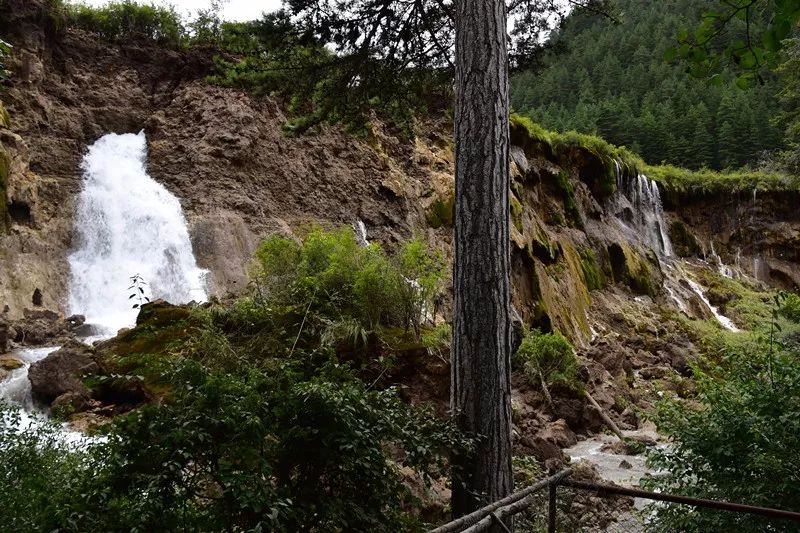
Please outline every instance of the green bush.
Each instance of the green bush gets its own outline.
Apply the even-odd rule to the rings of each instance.
[[[386,327],[403,327],[419,333],[421,324],[430,317],[445,274],[445,265],[441,254],[431,251],[419,238],[406,242],[394,256],[387,255],[379,245],[360,246],[350,227],[331,232],[313,229],[300,244],[282,236],[273,236],[263,241],[256,252],[253,273],[259,297],[273,308],[284,308],[299,305],[305,307],[305,317],[328,331],[327,339],[344,340],[348,337],[365,340],[371,333]]]
[[[138,39],[148,39],[164,46],[179,47],[188,36],[180,16],[173,7],[163,7],[153,4],[147,6],[130,0],[109,1],[104,7],[95,7],[82,4],[67,4],[67,23],[74,27],[97,34],[104,39],[115,42]]]
[[[800,296],[793,293],[788,295],[787,295],[780,309],[780,314],[785,318],[793,323],[800,324]]]
[[[695,367],[694,372],[698,393],[691,404],[674,399],[663,400],[657,407],[656,422],[660,431],[670,439],[670,446],[652,448],[649,457],[651,465],[659,471],[659,475],[645,478],[647,487],[663,492],[791,510],[800,508],[800,477],[797,460],[800,455],[800,361],[795,353],[771,353],[769,346],[761,344],[758,351],[731,352],[718,366],[706,360],[705,370]],[[755,516],[738,513],[725,513],[686,506],[654,506],[653,531],[796,531],[796,525],[778,521],[769,522]]]
[[[401,468],[409,467],[426,476],[444,476],[449,453],[467,453],[471,442],[459,436],[451,424],[435,418],[429,410],[409,407],[400,401],[394,391],[371,392],[345,369],[331,364],[308,376],[287,364],[271,373],[242,369],[235,373],[209,371],[198,364],[184,361],[176,366],[171,378],[173,390],[168,403],[151,405],[115,420],[104,438],[79,449],[58,441],[52,428],[15,433],[7,417],[0,418],[0,486],[6,495],[0,513],[5,529],[33,531],[73,530],[86,531],[313,531],[395,531],[421,528],[409,512],[415,502],[402,483]]]
[[[574,389],[580,389],[580,383],[577,376],[577,361],[574,348],[570,342],[558,332],[544,334],[538,330],[534,330],[526,334],[514,357],[514,367],[523,370],[533,384],[539,384],[543,381],[548,385],[555,384]]]

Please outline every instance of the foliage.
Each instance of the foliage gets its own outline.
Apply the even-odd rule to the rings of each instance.
[[[373,110],[410,133],[415,113],[425,113],[429,104],[449,100],[445,77],[435,70],[408,67],[400,70],[366,53],[349,54],[333,53],[327,48],[328,41],[302,31],[283,11],[265,16],[263,20],[225,27],[221,39],[222,49],[240,56],[215,59],[218,72],[209,81],[220,85],[242,88],[256,93],[281,96],[291,103],[291,109],[298,116],[287,124],[288,131],[299,133],[321,122],[342,123],[353,132],[366,133]]]
[[[800,179],[796,176],[773,172],[764,172],[744,170],[721,172],[704,169],[693,171],[668,165],[646,166],[644,170],[648,177],[657,181],[665,186],[668,191],[680,193],[699,194],[707,194],[737,192],[750,192],[754,190],[765,191],[780,191],[797,190],[800,185]]]
[[[780,314],[787,319],[794,323],[800,324],[800,296],[794,293],[787,295],[780,309]]]
[[[739,170],[713,171],[709,169],[691,170],[670,165],[648,165],[635,153],[624,147],[617,147],[594,135],[570,131],[562,133],[547,130],[527,117],[512,115],[511,120],[512,142],[533,152],[552,157],[558,163],[568,165],[572,151],[582,151],[597,157],[606,171],[602,176],[601,193],[610,194],[616,189],[616,164],[620,164],[619,171],[624,175],[643,173],[663,185],[667,192],[677,194],[705,194],[761,191],[787,191],[800,189],[800,180],[797,176],[775,171]]]
[[[560,384],[569,388],[581,389],[577,375],[577,361],[575,351],[570,342],[558,332],[544,334],[537,330],[532,330],[526,334],[519,348],[514,356],[513,362],[516,367],[523,370],[532,383]]]
[[[666,57],[670,60],[679,57],[688,63],[688,72],[697,77],[710,77],[712,82],[721,83],[719,72],[721,65],[732,64],[739,75],[735,83],[743,89],[757,82],[763,82],[763,70],[777,65],[784,40],[789,37],[800,19],[800,4],[795,0],[719,0],[711,5],[709,10],[703,13],[699,24],[691,31],[683,27],[678,34],[679,46],[666,49]]]
[[[413,328],[418,335],[421,324],[430,317],[445,274],[445,265],[441,254],[432,251],[418,238],[404,243],[396,254],[389,258],[377,243],[360,247],[350,227],[328,232],[312,229],[301,243],[279,236],[273,236],[262,242],[255,255],[254,275],[260,297],[272,307],[287,307],[299,302],[307,308],[305,314],[310,326],[330,330],[327,337],[339,341],[355,337],[366,341],[370,333],[385,327]]]
[[[781,82],[781,90],[779,95],[784,106],[784,111],[781,119],[786,125],[787,149],[782,158],[785,165],[790,171],[800,175],[800,39],[792,39],[787,41],[784,51],[784,60],[778,70]]]
[[[129,296],[129,300],[133,300],[132,309],[140,308],[145,303],[150,301],[150,299],[145,293],[145,287],[147,284],[145,280],[138,274],[130,277],[132,285],[127,288],[131,292]]]
[[[687,21],[700,20],[701,12],[713,9],[716,0],[681,0],[674,2],[643,2],[639,0],[614,0],[619,24],[610,23],[604,16],[577,10],[553,36],[551,50],[543,58],[543,68],[522,71],[511,80],[511,102],[516,112],[530,117],[549,129],[599,135],[615,145],[626,146],[652,164],[668,163],[694,169],[709,168],[720,169],[754,164],[763,151],[780,149],[782,143],[780,129],[768,120],[779,113],[775,76],[766,76],[764,85],[745,92],[730,84],[711,85],[686,77],[682,66],[665,62],[661,53],[675,42],[675,34]],[[732,69],[722,69],[719,80],[732,80],[736,75]],[[736,31],[741,31],[745,24],[737,20]]]
[[[67,4],[67,22],[70,26],[98,34],[101,38],[114,42],[120,42],[141,39],[151,40],[163,46],[178,48],[188,36],[180,16],[173,7],[164,7],[154,4],[147,5],[138,3],[132,0],[114,0],[100,8],[81,4]]]
[[[707,360],[702,368],[695,366],[694,373],[697,385],[697,406],[672,399],[663,400],[658,406],[656,421],[660,431],[671,438],[670,447],[650,449],[650,463],[663,474],[644,480],[649,488],[665,492],[786,509],[797,509],[800,504],[800,479],[796,462],[800,452],[800,361],[795,353],[777,351],[774,346],[762,342],[757,350],[731,351],[718,365]],[[685,506],[656,506],[652,508],[656,518],[653,529],[660,531],[790,531],[795,526],[777,521],[769,523],[748,514],[724,513]]]
[[[466,453],[472,443],[458,435],[450,424],[434,418],[429,410],[408,407],[399,400],[394,391],[369,391],[345,369],[332,364],[306,376],[287,363],[268,373],[241,367],[236,374],[208,370],[194,362],[178,362],[171,375],[173,390],[168,403],[150,405],[116,420],[103,438],[77,449],[46,438],[54,429],[43,429],[15,434],[11,424],[0,424],[3,441],[0,480],[12,501],[0,507],[5,526],[15,530],[46,530],[65,529],[86,531],[150,530],[393,531],[418,528],[407,511],[413,503],[400,474],[401,467],[412,468],[427,476],[442,476],[449,452]]]

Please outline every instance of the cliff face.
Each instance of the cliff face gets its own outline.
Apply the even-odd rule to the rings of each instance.
[[[377,128],[369,139],[355,139],[330,126],[312,135],[291,139],[280,130],[285,118],[279,104],[269,99],[254,99],[240,92],[208,86],[202,79],[210,70],[210,53],[169,51],[145,45],[112,46],[70,29],[57,35],[42,23],[38,3],[7,1],[0,10],[0,32],[14,43],[13,83],[1,97],[12,119],[0,129],[0,139],[12,162],[4,192],[8,200],[8,227],[0,235],[0,300],[14,318],[32,304],[33,291],[40,289],[43,307],[64,310],[69,271],[66,258],[72,243],[74,203],[81,186],[80,162],[87,146],[106,133],[146,132],[149,143],[149,173],[180,198],[189,223],[200,265],[212,270],[211,288],[217,295],[239,290],[247,283],[246,264],[259,237],[272,232],[286,232],[315,220],[347,225],[361,218],[369,229],[370,237],[391,243],[424,225],[427,201],[446,185],[438,183],[451,166],[445,140],[426,146],[403,143]]]
[[[673,226],[673,239],[684,243],[682,254],[700,256],[747,274],[771,286],[795,291],[800,284],[800,193],[753,190],[728,194],[671,194],[667,206],[676,221],[681,222],[690,229],[688,236],[678,224]]]
[[[453,166],[449,124],[443,118],[420,125],[425,133],[413,142],[399,139],[378,122],[367,138],[354,138],[335,127],[324,126],[314,133],[292,138],[281,130],[286,118],[279,102],[209,85],[203,80],[211,70],[210,53],[169,51],[143,43],[112,45],[80,32],[50,28],[37,1],[7,0],[0,9],[0,31],[14,43],[14,79],[2,98],[12,121],[0,127],[0,138],[10,164],[5,187],[8,227],[0,231],[0,301],[15,318],[34,303],[32,295],[41,293],[41,306],[64,310],[69,271],[66,258],[73,243],[74,203],[81,186],[80,162],[87,146],[105,134],[145,131],[149,143],[148,172],[182,200],[199,264],[211,270],[212,293],[239,292],[247,284],[246,265],[259,239],[270,232],[291,233],[307,223],[349,224],[360,219],[367,225],[369,237],[390,245],[415,233],[425,234],[433,245],[450,254]],[[514,306],[525,325],[562,331],[582,347],[606,331],[626,330],[620,322],[634,296],[640,318],[652,315],[657,305],[674,305],[663,289],[666,267],[652,238],[652,221],[635,225],[638,206],[612,188],[637,180],[624,169],[609,177],[610,162],[588,148],[575,147],[557,154],[515,124],[512,155],[512,218]],[[736,250],[763,280],[781,286],[796,285],[798,214],[784,197],[683,197],[667,196],[672,226],[677,252],[702,257],[702,245],[713,241],[724,262],[734,265]],[[638,319],[630,326],[658,331],[658,313],[651,321]],[[688,301],[687,313],[705,319],[701,306]]]

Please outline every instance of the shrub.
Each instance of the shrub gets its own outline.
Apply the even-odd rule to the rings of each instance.
[[[568,340],[558,332],[544,334],[538,330],[534,330],[526,334],[514,357],[515,366],[522,369],[532,383],[558,384],[575,389],[579,389],[580,385],[577,375],[577,361],[574,348]]]
[[[165,46],[174,47],[180,46],[188,36],[180,16],[172,7],[162,7],[154,4],[148,5],[139,4],[131,0],[110,1],[104,7],[94,7],[81,4],[68,4],[67,9],[68,25],[97,34],[104,39],[115,42],[138,39],[148,39]]]
[[[4,526],[12,530],[149,531],[159,530],[382,531],[414,530],[420,528],[409,512],[414,502],[402,483],[401,468],[412,468],[428,479],[444,475],[449,453],[467,453],[471,443],[459,435],[451,424],[435,418],[430,410],[409,407],[400,401],[394,391],[370,391],[344,368],[329,364],[310,376],[286,364],[270,374],[241,367],[236,374],[210,371],[196,363],[185,361],[174,367],[170,400],[162,405],[151,405],[115,420],[104,438],[80,449],[42,438],[55,429],[39,430],[18,436],[8,425],[0,424],[3,446],[0,450],[0,483],[7,498],[0,510]]]
[[[385,327],[405,327],[419,333],[420,325],[432,315],[435,298],[441,289],[445,268],[441,254],[433,252],[418,238],[405,243],[393,257],[388,256],[379,245],[360,246],[350,228],[345,227],[333,232],[313,229],[300,244],[284,237],[273,236],[263,241],[256,252],[253,273],[259,297],[272,307],[302,306],[306,308],[304,316],[330,330],[325,338],[343,340],[335,331],[345,332],[344,337],[366,338],[370,333]]]
[[[697,389],[696,404],[688,404],[676,399],[663,400],[657,407],[656,422],[661,432],[670,438],[671,446],[651,449],[649,460],[661,474],[646,479],[647,486],[660,491],[702,498],[716,499],[790,510],[800,508],[800,479],[796,461],[800,454],[800,362],[794,353],[772,353],[768,346],[761,344],[758,351],[731,352],[719,365],[706,361],[705,370],[694,368]],[[724,513],[685,506],[653,506],[655,531],[793,531],[797,528],[790,523],[772,522],[746,514]]]
[[[800,296],[793,293],[788,295],[787,295],[780,309],[780,314],[788,320],[794,323],[800,324]]]

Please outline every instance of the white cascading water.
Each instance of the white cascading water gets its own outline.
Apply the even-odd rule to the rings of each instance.
[[[146,280],[145,295],[151,298],[162,298],[173,303],[206,300],[205,280],[206,272],[198,267],[193,255],[186,222],[178,199],[147,175],[145,168],[146,142],[144,133],[119,135],[111,134],[103,137],[90,147],[83,160],[84,186],[79,198],[76,220],[76,248],[69,258],[71,277],[69,304],[70,312],[87,315],[87,322],[95,326],[99,337],[108,337],[121,328],[133,325],[138,311],[131,305],[139,299],[130,299],[130,277],[138,274]],[[58,348],[21,349],[12,355],[24,364],[0,383],[0,400],[22,408],[20,430],[38,422],[28,374],[29,366]],[[67,441],[78,442],[84,437],[66,429],[62,435]]]
[[[651,180],[643,174],[637,174],[636,179],[624,180],[619,163],[615,161],[617,169],[617,186],[620,191],[630,203],[633,210],[634,219],[632,223],[646,246],[647,245],[664,257],[670,257],[673,253],[671,242],[668,236],[659,187],[655,181]]]
[[[138,311],[132,307],[131,277],[138,274],[146,281],[145,294],[150,299],[162,298],[174,304],[205,301],[207,297],[205,279],[207,272],[197,266],[193,253],[186,222],[179,200],[162,185],[152,179],[146,172],[146,138],[142,131],[138,134],[109,134],[101,138],[89,148],[83,160],[84,186],[79,196],[76,220],[76,249],[69,257],[71,280],[69,299],[70,312],[84,314],[88,322],[102,329],[101,333],[114,334],[118,329],[133,325]]]
[[[717,320],[724,328],[735,332],[739,330],[730,318],[723,315],[709,301],[700,285],[689,277],[680,265],[672,259],[673,249],[668,233],[658,184],[639,172],[634,179],[629,179],[623,174],[621,164],[615,160],[618,207],[630,207],[632,219],[627,222],[618,217],[623,227],[633,230],[638,240],[656,252],[661,258],[666,273],[665,290],[670,298],[684,314],[690,315],[686,300],[680,295],[681,289],[680,280],[686,280],[692,292],[696,294]],[[716,257],[723,275],[730,275],[729,268],[723,264],[714,250],[712,241],[712,254]]]

